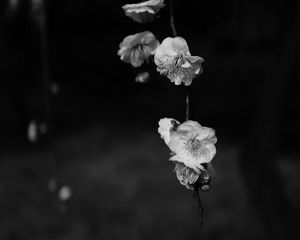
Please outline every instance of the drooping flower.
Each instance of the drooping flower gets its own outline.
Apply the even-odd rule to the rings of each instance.
[[[179,85],[182,83],[187,86],[191,84],[193,79],[197,76],[202,73],[203,70],[201,64],[205,60],[198,56],[191,56],[186,40],[181,37],[174,37],[176,38],[167,37],[157,48],[154,58],[154,60],[157,66],[157,70],[162,74],[167,76],[175,85]]]
[[[191,190],[193,189],[192,184],[194,184],[197,180],[199,178],[199,174],[192,169],[183,164],[183,163],[178,162],[175,164],[175,168],[174,170],[178,179],[181,184],[185,186],[189,189]]]
[[[218,141],[215,135],[215,131],[211,128],[201,126],[198,122],[189,120],[181,124],[176,120],[171,118],[164,118],[159,121],[159,126],[158,131],[172,152],[172,157],[168,160],[175,162],[176,165],[174,170],[179,181],[189,189],[193,189],[193,185],[199,178],[200,184],[206,184],[210,179],[210,174],[214,175],[211,161],[214,157],[216,153],[215,143]]]
[[[135,21],[140,23],[151,22],[154,18],[158,11],[165,6],[164,1],[165,0],[151,0],[143,2],[136,4],[127,4],[122,7],[126,15]]]
[[[139,33],[125,37],[119,46],[120,48],[118,51],[118,56],[119,54],[121,60],[127,63],[131,63],[133,67],[137,67],[141,66],[144,62],[146,59],[147,61],[149,57],[155,53],[156,49],[159,44],[159,42],[152,33],[148,31],[144,31],[144,32]]]

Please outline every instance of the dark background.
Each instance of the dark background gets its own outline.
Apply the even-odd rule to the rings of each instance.
[[[15,8],[10,8],[10,0],[0,2],[0,142],[0,239],[79,239],[286,239],[295,238],[299,219],[300,184],[299,145],[299,70],[300,4],[282,0],[244,1],[235,0],[221,1],[174,1],[175,22],[178,34],[187,40],[192,55],[204,57],[204,73],[193,81],[191,89],[191,119],[215,129],[218,138],[217,155],[214,160],[217,175],[210,192],[200,194],[205,208],[203,226],[199,228],[197,205],[192,193],[179,184],[173,172],[173,164],[168,162],[169,154],[168,149],[157,132],[159,118],[171,117],[183,122],[185,111],[185,87],[175,85],[156,71],[153,63],[134,69],[128,64],[121,62],[117,53],[121,41],[128,35],[147,30],[152,31],[160,41],[172,34],[169,24],[169,0],[153,23],[141,25],[126,17],[120,6],[135,1],[58,0],[46,1],[46,28],[43,35],[39,23],[42,15],[40,10],[32,10],[32,1],[18,0]],[[27,135],[28,125],[34,120],[39,123],[48,123],[48,134],[40,134],[37,143],[29,142]],[[59,186],[52,192],[48,185],[50,181],[71,188],[72,196],[65,202],[58,196]],[[134,82],[135,75],[146,70],[150,72],[150,80],[143,84]],[[57,95],[50,94],[49,89],[55,83],[60,87]]]

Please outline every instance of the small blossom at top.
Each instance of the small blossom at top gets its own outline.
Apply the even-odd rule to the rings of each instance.
[[[164,1],[165,0],[151,0],[143,2],[136,4],[127,4],[122,7],[126,15],[135,21],[141,23],[150,22],[154,19],[155,13],[156,15],[158,11],[165,6]]]
[[[158,131],[165,142],[172,152],[172,156],[169,160],[175,162],[175,169],[176,175],[181,184],[185,185],[188,189],[192,189],[195,182],[199,179],[200,184],[207,184],[210,178],[210,174],[214,175],[212,168],[211,162],[216,153],[215,143],[218,141],[215,135],[215,131],[211,128],[201,126],[198,122],[189,120],[181,124],[177,120],[170,118],[164,118],[159,121],[159,126]]]
[[[203,70],[201,64],[205,60],[198,56],[191,56],[186,40],[181,37],[174,37],[176,38],[167,37],[157,48],[154,58],[154,60],[157,66],[157,70],[162,74],[167,76],[175,85],[179,85],[182,83],[187,86],[191,84],[193,79],[197,76],[202,73]]]
[[[119,54],[121,60],[127,63],[130,63],[133,67],[137,67],[141,66],[144,62],[146,59],[147,61],[149,57],[155,53],[156,49],[159,44],[159,42],[151,32],[147,31],[139,33],[132,35],[130,35],[124,38],[124,40],[119,44],[120,49],[118,51],[118,56]]]

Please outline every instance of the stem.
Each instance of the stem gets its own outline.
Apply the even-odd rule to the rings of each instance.
[[[169,2],[170,20],[170,24],[172,31],[173,37],[176,37],[177,35],[176,27],[175,25],[174,8],[173,0],[170,0]],[[186,121],[189,120],[190,116],[190,92],[189,87],[186,87],[186,110],[185,119]]]
[[[197,185],[194,186],[194,191],[193,195],[196,199],[198,204],[199,214],[199,221],[201,227],[203,223],[203,214],[204,210],[201,200],[199,192],[199,189]]]
[[[49,128],[50,122],[50,116],[51,118],[50,107],[51,103],[50,100],[50,94],[49,89],[51,84],[50,75],[50,71],[49,56],[48,52],[47,31],[47,17],[46,10],[47,0],[43,0],[41,3],[41,12],[39,16],[39,22],[40,38],[41,54],[43,83],[44,87],[45,114],[45,118]]]
[[[177,35],[177,33],[175,25],[174,11],[173,6],[174,6],[173,4],[173,0],[170,0],[169,3],[170,19],[170,24],[172,31],[173,37],[176,37]]]
[[[190,116],[190,93],[189,89],[190,90],[188,86],[186,86],[186,119],[184,120],[188,121]]]

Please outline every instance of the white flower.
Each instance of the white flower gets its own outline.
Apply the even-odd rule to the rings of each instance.
[[[181,124],[173,118],[164,118],[159,121],[159,126],[158,131],[172,152],[172,156],[169,161],[175,161],[176,165],[175,170],[178,180],[189,189],[191,189],[193,184],[196,182],[200,175],[202,176],[201,183],[209,180],[204,178],[208,177],[207,164],[212,167],[210,163],[216,153],[215,143],[217,142],[217,138],[215,136],[215,131],[211,128],[201,126],[198,122],[189,120]]]
[[[187,86],[191,84],[193,79],[198,75],[202,73],[202,68],[201,63],[204,62],[204,59],[198,56],[191,56],[187,42],[181,37],[174,37],[176,38],[167,37],[157,48],[155,53],[154,60],[157,66],[157,70],[162,74],[167,76],[175,85],[179,85],[182,83]]]
[[[136,4],[127,4],[122,7],[125,12],[126,16],[127,16],[131,18],[135,21],[140,23],[152,21],[155,15],[159,10],[165,6],[164,1],[165,0],[150,0],[148,1],[143,2]]]
[[[147,31],[139,33],[132,35],[130,35],[124,38],[124,40],[119,44],[120,49],[118,51],[118,56],[119,54],[121,60],[127,63],[131,63],[133,67],[138,67],[142,65],[149,57],[155,53],[156,49],[159,44],[159,42],[151,32]]]

